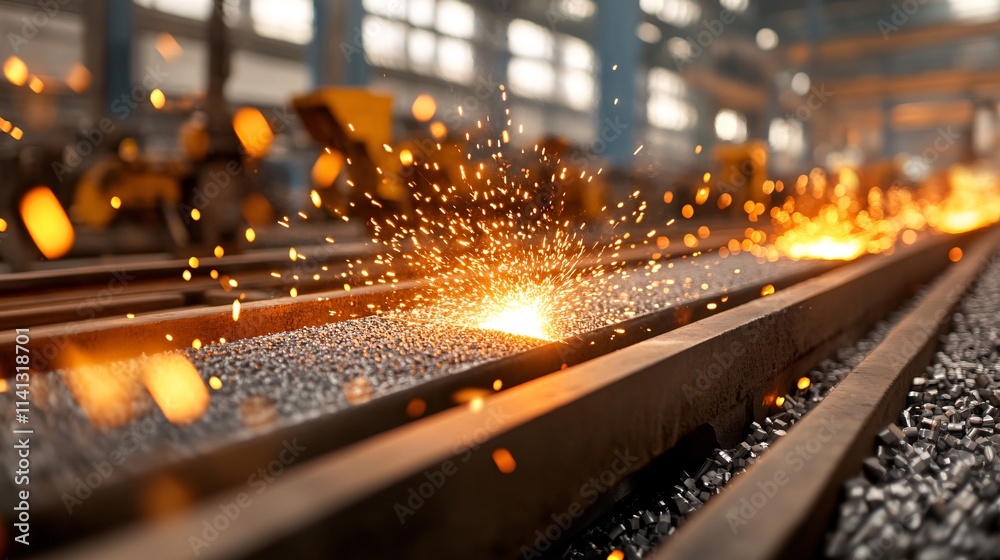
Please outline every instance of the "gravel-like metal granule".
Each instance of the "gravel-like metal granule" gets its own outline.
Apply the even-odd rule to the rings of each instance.
[[[969,558],[995,558],[1000,556],[1000,461],[996,461],[1000,438],[995,425],[1000,412],[1000,260],[995,259],[954,314],[952,331],[944,337],[934,360],[921,377],[915,378],[899,420],[879,433],[875,454],[864,461],[863,475],[846,481],[835,528],[829,535],[824,553],[828,558],[875,559],[915,558],[922,560]]]
[[[465,327],[418,323],[380,317],[369,317],[183,351],[206,383],[216,376],[219,390],[210,390],[210,401],[204,414],[192,423],[177,426],[168,422],[145,388],[141,376],[146,357],[73,372],[61,371],[32,376],[33,407],[32,426],[40,436],[32,447],[32,482],[72,488],[76,476],[92,470],[92,462],[104,460],[140,422],[152,419],[156,427],[129,457],[149,457],[166,460],[195,454],[202,445],[216,444],[276,424],[293,424],[430,380],[521,352],[545,343],[536,339]],[[671,260],[655,272],[638,269],[572,323],[576,333],[683,303],[715,300],[738,287],[775,281],[786,275],[811,270],[817,263],[784,261],[762,264],[746,254],[724,259],[710,254]],[[98,384],[112,380],[129,386],[130,401],[116,404],[127,421],[100,425],[90,420],[67,385],[67,376],[78,373]],[[10,394],[0,394],[0,403],[7,425],[14,423]],[[125,471],[141,465],[142,461],[126,461],[120,468]],[[11,432],[7,429],[0,438],[4,445],[10,443]],[[10,468],[14,458],[6,454],[1,461]]]
[[[839,349],[834,357],[823,361],[805,376],[810,379],[809,388],[786,395],[781,412],[767,416],[762,424],[753,421],[746,434],[745,440],[733,448],[713,450],[693,473],[683,472],[676,480],[663,480],[636,490],[596,521],[563,552],[561,559],[606,559],[617,549],[628,559],[640,558],[670,536],[692,515],[702,508],[707,501],[719,493],[736,476],[742,473],[795,423],[811,410],[873,350],[912,306],[912,302],[905,304],[878,323],[855,346]]]

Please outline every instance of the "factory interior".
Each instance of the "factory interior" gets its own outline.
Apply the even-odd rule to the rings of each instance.
[[[1000,266],[1000,0],[0,0],[0,467],[0,556],[7,558],[404,558],[612,560],[695,558],[974,559],[1000,555]]]

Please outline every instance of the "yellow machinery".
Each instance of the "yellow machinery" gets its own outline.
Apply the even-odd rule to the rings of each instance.
[[[351,200],[360,201],[366,191],[382,204],[406,213],[409,206],[406,187],[398,179],[399,158],[392,148],[392,97],[361,89],[327,88],[307,95],[294,98],[292,104],[310,135],[325,147],[341,152],[350,163],[348,171],[355,193]]]
[[[73,206],[75,218],[89,227],[102,229],[108,227],[121,206],[132,210],[150,210],[159,211],[162,203],[177,205],[181,199],[180,177],[183,172],[180,165],[170,162],[154,163],[141,156],[136,141],[131,138],[125,138],[119,144],[117,153],[104,158],[83,174],[77,186]]]
[[[770,194],[764,192],[764,184],[767,179],[768,150],[765,143],[759,139],[742,144],[725,144],[716,146],[713,153],[718,168],[712,173],[713,195],[717,197],[727,194],[732,198],[727,208],[731,213],[742,214],[744,204],[748,201],[769,204]]]
[[[477,175],[478,160],[469,160],[466,146],[455,138],[447,137],[446,130],[431,136],[410,139],[396,144],[393,137],[392,97],[362,89],[342,88],[327,88],[294,99],[292,104],[310,134],[327,149],[339,151],[350,164],[347,169],[352,187],[350,198],[361,218],[367,220],[378,215],[407,214],[424,205],[440,205],[439,190],[451,187],[469,196],[459,195],[452,200],[473,200],[472,190],[485,191],[487,177]],[[556,176],[555,193],[568,218],[597,218],[604,203],[604,190],[598,178],[591,180],[578,179],[582,172],[571,164],[571,146],[563,140],[551,140],[548,154],[558,151],[562,157],[557,166],[553,157],[541,163],[530,152],[523,166],[535,182],[540,179],[543,183]],[[485,201],[482,208],[476,208],[474,214],[489,218],[494,211]],[[366,201],[366,192],[379,204],[375,207]],[[454,208],[463,212],[473,208]]]

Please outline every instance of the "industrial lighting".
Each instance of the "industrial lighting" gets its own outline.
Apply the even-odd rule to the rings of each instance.
[[[769,28],[761,28],[756,35],[756,42],[759,48],[766,51],[774,49],[778,45],[779,41],[777,33],[773,30]]]
[[[26,64],[19,57],[11,55],[5,62],[3,66],[4,75],[7,80],[14,85],[21,86],[25,84],[28,78],[28,69]]]
[[[417,97],[412,106],[412,113],[415,119],[421,122],[427,122],[433,117],[437,110],[436,102],[432,96],[428,94],[422,94]]]
[[[636,36],[643,41],[650,44],[656,44],[660,42],[662,38],[662,33],[658,26],[649,22],[641,22],[637,27],[636,32]]]
[[[810,77],[805,72],[798,72],[791,78],[791,89],[798,95],[803,96],[808,93],[811,85]]]
[[[723,109],[718,112],[714,121],[714,126],[717,137],[722,140],[739,143],[747,140],[747,124],[744,116],[730,109]]]

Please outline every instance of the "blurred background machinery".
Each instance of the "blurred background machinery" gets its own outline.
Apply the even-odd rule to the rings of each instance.
[[[851,169],[862,185],[949,183],[949,169],[959,164],[978,173],[994,173],[1000,84],[1000,0],[930,0],[918,3],[846,0],[558,0],[501,2],[466,0],[0,0],[0,29],[10,44],[3,47],[0,92],[0,163],[4,170],[0,195],[0,250],[7,265],[22,269],[41,258],[171,250],[241,250],[245,229],[273,228],[276,220],[302,212],[314,220],[351,228],[340,218],[359,213],[360,204],[344,183],[372,183],[387,212],[414,204],[404,194],[409,181],[456,181],[445,158],[490,157],[476,142],[496,136],[509,119],[516,131],[510,143],[530,152],[542,146],[573,168],[601,172],[602,184],[571,186],[566,200],[575,216],[592,220],[607,202],[642,187],[650,199],[661,196],[696,202],[708,191],[724,216],[768,197],[766,178],[790,181],[812,168]],[[34,211],[68,226],[76,236],[67,246],[45,247],[25,222],[24,198],[39,187],[49,205]],[[352,156],[372,163],[352,179],[341,173]],[[373,167],[394,170],[388,179],[371,176]],[[374,211],[367,207],[356,222],[366,223]]]

